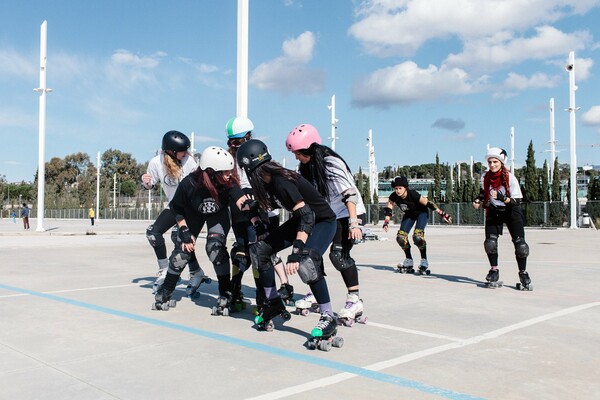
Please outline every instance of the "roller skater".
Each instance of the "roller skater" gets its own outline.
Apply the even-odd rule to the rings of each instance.
[[[155,295],[155,301],[152,306],[152,310],[160,310],[167,311],[171,308],[174,308],[176,305],[176,301],[172,298],[173,290],[166,289],[165,287],[161,287]]]
[[[363,303],[359,296],[354,294],[348,294],[346,302],[344,308],[338,313],[337,320],[338,325],[342,325],[350,327],[353,326],[355,322],[365,324],[368,318],[365,316],[363,316]]]
[[[428,267],[427,254],[427,249],[425,235],[425,229],[427,225],[429,216],[428,209],[439,214],[444,222],[451,224],[453,219],[435,204],[425,197],[421,196],[419,192],[413,189],[409,189],[408,178],[399,176],[394,178],[391,183],[394,190],[388,199],[387,205],[383,210],[385,217],[383,228],[386,233],[388,231],[390,221],[393,215],[393,206],[396,205],[404,213],[396,236],[396,240],[398,244],[404,252],[406,258],[402,265],[397,267],[397,272],[404,273],[409,273],[414,272],[411,250],[411,245],[408,238],[410,230],[414,227],[412,238],[414,244],[419,250],[421,259],[417,275],[430,274]]]
[[[503,282],[499,280],[499,271],[497,268],[494,268],[490,269],[486,277],[486,287],[491,288],[496,288],[501,287],[503,286]]]
[[[319,306],[313,294],[309,293],[304,297],[295,302],[296,311],[295,309],[296,314],[304,316],[308,316],[310,312],[316,313],[320,312]]]
[[[421,259],[419,266],[419,268],[416,272],[417,275],[430,275],[431,271],[428,269],[429,265],[427,259]]]
[[[397,265],[397,268],[395,272],[400,273],[409,273],[411,274],[415,272],[414,267],[414,263],[412,259],[407,258],[401,263]]]
[[[197,269],[196,271],[190,272],[187,288],[186,286],[186,292],[187,296],[193,298],[198,298],[199,294],[198,290],[201,284],[204,283],[210,284],[213,280],[211,278],[207,277],[202,269]]]
[[[343,338],[337,336],[337,325],[336,318],[328,314],[323,313],[320,318],[316,326],[311,330],[311,336],[306,343],[306,347],[310,350],[318,349],[324,351],[330,351],[332,347],[342,348],[344,342]]]
[[[321,144],[322,140],[316,128],[309,124],[301,124],[294,128],[288,135],[286,141],[286,148],[293,153],[300,164],[298,170],[302,176],[314,185],[322,196],[326,199],[336,216],[336,231],[330,248],[329,257],[331,263],[340,274],[347,289],[347,297],[359,298],[359,276],[355,261],[350,254],[355,242],[362,240],[361,219],[358,217],[367,213],[361,196],[354,182],[354,178],[349,167],[343,158],[332,149]],[[301,307],[297,307],[302,315],[307,315],[310,309],[316,310],[305,301]],[[348,311],[344,307],[340,313]]]
[[[518,290],[532,290],[531,280],[526,270],[529,247],[525,240],[524,219],[521,203],[523,197],[518,180],[505,166],[507,155],[506,151],[497,147],[488,148],[486,156],[489,168],[481,178],[481,188],[479,196],[472,202],[475,209],[483,206],[485,210],[485,236],[484,247],[491,269],[486,278],[486,287],[489,287],[498,280],[498,239],[502,234],[505,223],[511,236],[515,251],[515,255],[519,272],[520,283],[515,284]]]
[[[142,177],[142,186],[148,190],[153,190],[160,185],[166,197],[170,201],[173,197],[180,181],[197,167],[197,163],[189,152],[191,142],[185,134],[173,130],[164,134],[162,141],[162,151],[149,162],[147,171]],[[167,247],[163,236],[172,226],[171,238],[176,246],[177,230],[175,214],[167,207],[161,211],[155,222],[146,229],[146,236],[148,241],[155,253],[159,268],[153,286],[153,294],[157,293],[163,283],[166,276],[169,263],[167,256]],[[191,272],[197,265],[189,265]]]
[[[276,298],[265,300],[262,308],[260,314],[256,316],[254,321],[257,326],[258,330],[272,331],[274,327],[272,320],[275,316],[280,315],[283,320],[287,321],[291,319],[291,314],[287,310],[283,301],[280,297],[276,297]]]
[[[250,246],[250,255],[253,263],[258,269],[266,300],[260,315],[256,317],[257,324],[267,323],[271,314],[280,312],[286,308],[277,291],[275,280],[275,271],[272,256],[281,250],[291,247],[291,253],[288,257],[285,267],[288,276],[298,273],[302,281],[309,286],[322,312],[333,317],[333,311],[323,267],[322,258],[333,238],[336,230],[335,214],[324,197],[317,191],[313,185],[299,174],[283,167],[272,159],[267,147],[262,141],[253,139],[241,145],[237,153],[238,163],[245,169],[253,189],[258,207],[264,210],[285,208],[292,216],[268,235],[259,234],[259,218],[255,216],[250,217],[257,230],[258,241]],[[289,312],[285,311],[284,318],[289,317]]]

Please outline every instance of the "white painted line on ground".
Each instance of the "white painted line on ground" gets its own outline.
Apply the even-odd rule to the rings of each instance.
[[[398,327],[390,325],[373,322],[369,320],[366,325],[377,327],[379,328],[391,330],[418,335],[435,338],[447,340],[457,342],[461,342],[465,339],[458,338],[432,333],[421,331],[403,328]]]
[[[594,302],[572,307],[531,319],[470,338],[420,351],[370,365],[363,368],[370,370],[377,371],[396,366],[432,355],[441,353],[449,350],[456,349],[479,343],[485,340],[496,338],[505,334],[556,318],[588,309],[594,307],[599,306],[600,302]],[[247,400],[272,400],[279,399],[338,383],[358,376],[350,373],[342,373],[333,376],[317,380],[303,384],[289,387],[278,391],[259,396],[245,399]]]

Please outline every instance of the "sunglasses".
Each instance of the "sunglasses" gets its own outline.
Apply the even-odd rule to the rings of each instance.
[[[245,138],[231,138],[233,139],[229,139],[227,143],[229,147],[239,147],[248,140]]]

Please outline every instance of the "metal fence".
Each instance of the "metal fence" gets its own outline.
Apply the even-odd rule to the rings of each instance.
[[[565,227],[570,225],[570,208],[567,203],[559,202],[530,202],[522,205],[527,227]],[[484,212],[481,208],[477,210],[473,208],[471,203],[449,203],[440,205],[441,209],[451,215],[454,225],[479,226],[484,224]],[[123,207],[119,208],[101,208],[95,218],[102,219],[133,220],[152,220],[156,219],[162,208],[155,207],[149,208]],[[587,201],[586,205],[578,207],[578,226],[600,226],[600,201]],[[78,208],[76,209],[45,209],[45,218],[66,219],[88,219],[88,209]],[[367,205],[366,223],[378,225],[384,218],[382,205]],[[12,218],[13,211],[20,219],[20,208],[2,210],[0,218]],[[439,225],[443,223],[439,215],[429,210],[429,225]],[[403,215],[395,205],[393,218],[395,223],[399,223]],[[37,218],[37,210],[35,206],[30,213],[31,218]],[[288,217],[288,213],[281,212],[282,221]]]

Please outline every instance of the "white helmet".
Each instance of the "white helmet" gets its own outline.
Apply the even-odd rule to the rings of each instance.
[[[202,170],[206,170],[207,168],[211,168],[215,171],[226,171],[234,169],[234,160],[231,154],[226,150],[220,147],[215,146],[211,146],[202,151],[200,159],[199,166]]]
[[[250,132],[254,129],[254,125],[250,119],[246,117],[241,117],[240,116],[229,119],[226,125],[226,130],[228,139],[243,138],[246,134]]]
[[[502,162],[504,164],[506,164],[507,158],[507,153],[504,149],[497,147],[492,147],[488,149],[486,156],[486,161],[489,161],[490,158],[495,158]]]

